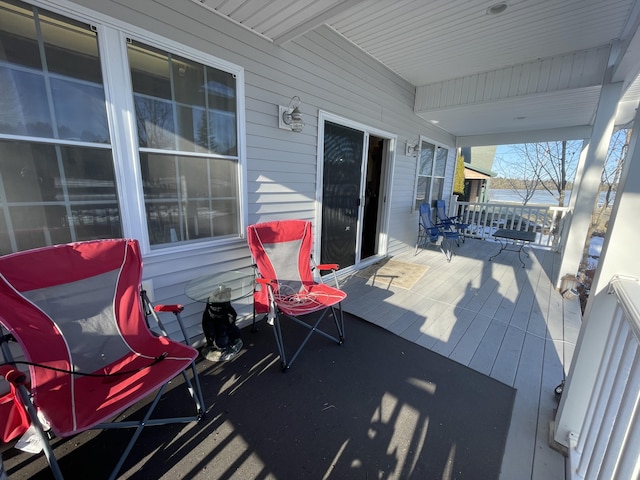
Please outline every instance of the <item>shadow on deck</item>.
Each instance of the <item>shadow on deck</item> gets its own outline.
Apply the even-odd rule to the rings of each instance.
[[[345,309],[404,338],[478,371],[517,389],[514,411],[502,468],[501,480],[526,479],[554,480],[565,478],[565,457],[549,447],[549,423],[554,417],[557,406],[554,389],[567,374],[581,322],[581,314],[578,300],[564,300],[551,282],[560,260],[559,254],[543,249],[531,249],[523,269],[516,252],[504,251],[490,262],[486,261],[500,249],[497,243],[470,239],[454,249],[455,254],[450,264],[435,248],[393,257],[394,261],[425,265],[429,267],[422,277],[409,289],[394,286],[393,279],[381,277],[366,279],[354,274],[343,280],[342,286],[348,293]]]

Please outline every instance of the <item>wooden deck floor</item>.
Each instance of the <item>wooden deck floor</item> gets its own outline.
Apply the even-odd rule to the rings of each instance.
[[[516,252],[505,251],[491,261],[487,260],[500,249],[497,243],[469,239],[458,247],[454,247],[455,255],[450,263],[433,245],[414,254],[396,256],[392,260],[427,265],[429,269],[410,290],[393,286],[393,279],[378,277],[373,281],[354,274],[341,281],[341,287],[349,294],[344,303],[345,310],[383,327],[403,337],[516,388],[517,392],[500,480],[553,480],[565,478],[565,457],[548,446],[549,424],[557,407],[554,390],[568,370],[581,321],[578,300],[564,300],[550,281],[561,257],[548,250],[532,249],[523,269]]]

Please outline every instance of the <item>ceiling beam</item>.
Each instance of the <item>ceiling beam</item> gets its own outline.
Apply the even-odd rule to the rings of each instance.
[[[507,145],[511,144],[532,143],[551,141],[574,140],[578,140],[590,138],[592,129],[589,125],[582,126],[550,129],[544,130],[515,132],[484,135],[460,136],[456,138],[456,147]]]
[[[330,19],[335,16],[362,2],[362,0],[345,0],[337,3],[313,17],[297,25],[281,35],[273,38],[274,44],[281,45],[292,40],[297,37],[303,35],[308,32],[327,22]]]

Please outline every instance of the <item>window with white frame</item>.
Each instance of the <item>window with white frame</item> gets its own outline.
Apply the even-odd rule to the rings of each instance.
[[[131,40],[127,46],[133,88],[143,189],[149,238],[152,248],[159,245],[239,234],[238,157],[236,119],[236,81],[233,75]]]
[[[137,138],[124,138],[118,148],[139,153],[140,175],[138,187],[118,183],[118,162],[126,162],[127,155],[113,147],[111,130],[121,118],[108,119],[106,105],[111,101],[114,111],[129,111],[125,94],[107,99],[101,66],[100,52],[107,48],[118,49],[113,36],[98,39],[98,27],[14,0],[0,0],[0,254],[60,243],[129,235],[122,218],[122,202],[130,203],[142,191],[144,212],[131,211],[131,224],[146,222],[150,249],[239,236],[241,231],[238,144],[237,79],[234,73],[185,58],[144,43],[129,40],[127,44],[128,63],[108,67],[130,75],[133,90],[129,97],[135,109],[136,128],[120,128],[126,132],[136,131]]]
[[[427,203],[435,207],[435,200],[441,199],[443,194],[446,169],[446,165],[448,154],[448,148],[422,140],[417,163],[417,172],[415,201],[414,208],[418,209],[421,204]]]

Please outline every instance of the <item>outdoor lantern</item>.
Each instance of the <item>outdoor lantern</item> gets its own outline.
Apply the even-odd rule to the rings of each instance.
[[[299,108],[301,102],[299,96],[293,96],[288,107],[279,106],[279,128],[296,132],[301,132],[305,125],[302,118],[302,115]]]

